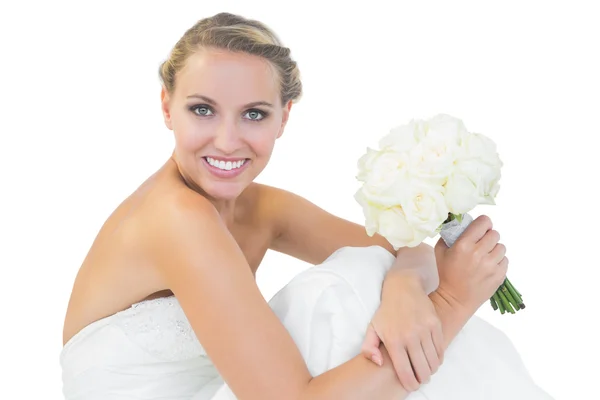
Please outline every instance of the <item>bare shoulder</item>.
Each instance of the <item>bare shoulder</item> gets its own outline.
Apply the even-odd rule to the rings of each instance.
[[[296,195],[282,189],[267,185],[253,182],[248,187],[242,194],[238,200],[238,216],[244,220],[243,223],[258,228],[269,230],[273,237],[279,232],[278,223],[280,210],[286,210],[285,204],[289,204],[290,199]]]
[[[258,183],[254,183],[248,188],[253,190],[260,199],[260,200],[265,202],[274,201],[284,200],[292,196],[298,196],[290,191],[280,188],[265,184]]]
[[[255,207],[256,214],[262,219],[276,225],[281,218],[281,213],[292,213],[294,204],[300,203],[306,201],[304,198],[290,191],[265,184],[254,183],[247,190],[247,197],[252,200]]]
[[[204,198],[177,194],[176,198],[161,208],[161,214],[149,231],[148,244],[155,264],[166,285],[175,295],[208,355],[236,395],[247,398],[294,398],[306,387],[311,377],[298,349],[285,328],[273,312],[260,292],[246,258],[217,212],[209,201]]]
[[[226,238],[228,230],[214,206],[204,197],[190,190],[178,188],[167,196],[159,197],[160,201],[152,201],[148,208],[152,208],[152,215],[147,211],[141,228],[137,233],[145,251],[149,254],[151,258],[156,259],[156,268],[168,267],[163,273],[169,273],[178,269],[178,264],[174,263],[170,266],[166,265],[165,260],[177,259],[178,255],[175,250],[185,250],[184,257],[204,248],[204,244],[209,242],[214,235],[210,234],[216,230],[222,233],[221,241]],[[223,245],[227,245],[227,239]]]

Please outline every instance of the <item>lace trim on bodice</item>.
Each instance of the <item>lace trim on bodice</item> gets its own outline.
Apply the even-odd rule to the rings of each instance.
[[[113,323],[121,328],[132,341],[154,356],[165,361],[177,361],[195,358],[206,355],[178,301],[174,296],[143,301],[135,304],[130,308],[114,315]]]

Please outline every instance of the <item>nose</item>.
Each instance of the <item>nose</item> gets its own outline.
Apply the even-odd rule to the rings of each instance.
[[[240,139],[240,135],[239,128],[235,122],[231,121],[223,120],[218,126],[216,134],[214,138],[214,148],[225,155],[233,154],[237,150],[239,149],[241,140]]]

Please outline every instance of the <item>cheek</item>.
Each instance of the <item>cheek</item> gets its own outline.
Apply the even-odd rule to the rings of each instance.
[[[175,136],[177,147],[184,150],[194,151],[205,144],[208,139],[206,131],[207,127],[202,127],[205,129],[200,129],[198,124],[194,121],[194,117],[184,112],[175,114],[172,120],[173,131]]]
[[[254,132],[250,135],[247,136],[247,141],[257,156],[269,156],[273,150],[277,134],[277,132],[270,129],[262,129]]]
[[[266,124],[262,124],[254,129],[252,129],[246,137],[248,142],[253,148],[257,155],[262,156],[269,156],[273,149],[280,130],[280,122],[276,121],[270,121]]]

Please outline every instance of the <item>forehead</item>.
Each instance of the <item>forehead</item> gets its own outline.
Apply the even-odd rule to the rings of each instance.
[[[274,104],[279,97],[279,86],[276,71],[266,59],[245,53],[236,53],[224,50],[210,49],[202,49],[189,57],[176,79],[176,94],[186,97],[192,94],[200,94],[214,99],[220,104],[244,104],[257,101],[267,101]]]

